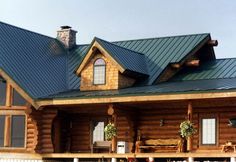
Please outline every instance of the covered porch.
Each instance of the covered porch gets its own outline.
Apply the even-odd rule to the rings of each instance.
[[[222,151],[222,146],[228,141],[236,142],[236,129],[229,125],[229,119],[236,117],[236,107],[235,98],[230,98],[226,99],[185,100],[177,101],[135,102],[100,104],[89,104],[45,107],[42,111],[47,115],[47,111],[55,111],[55,115],[51,118],[51,127],[43,126],[44,128],[48,128],[48,131],[44,129],[45,133],[41,135],[42,141],[42,156],[44,158],[96,158],[146,158],[150,157],[157,158],[175,158],[179,159],[194,158],[225,158],[229,159],[236,156],[233,149]],[[192,138],[188,139],[188,152],[184,153],[180,152],[178,148],[170,149],[167,147],[161,147],[155,150],[146,150],[143,152],[137,152],[136,145],[139,138],[142,140],[149,139],[180,139],[179,130],[180,123],[186,119],[191,120],[194,124],[197,130],[196,134]],[[117,129],[117,138],[112,141],[112,153],[104,149],[93,150],[93,145],[96,140],[100,141],[104,140],[104,127],[109,121],[114,122]],[[214,144],[204,144],[203,141],[202,123],[203,119],[215,119],[215,127]],[[128,145],[128,151],[122,154],[116,153],[116,145],[118,141],[125,141]],[[48,120],[42,123],[50,125]],[[51,137],[48,136],[50,132]]]

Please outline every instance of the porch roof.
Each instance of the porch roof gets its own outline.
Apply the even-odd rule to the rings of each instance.
[[[206,92],[227,91],[227,90],[234,91],[236,90],[236,78],[226,78],[228,79],[224,79],[202,80],[180,81],[172,81],[150,86],[134,87],[117,90],[97,91],[87,91],[71,90],[66,92],[62,92],[57,94],[48,96],[49,97],[41,98],[42,99],[53,99],[74,98],[95,98],[99,97],[116,96],[136,96],[140,95],[165,94],[186,93],[191,92],[199,93],[202,92]]]

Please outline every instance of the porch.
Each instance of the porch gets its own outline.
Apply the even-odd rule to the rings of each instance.
[[[229,126],[229,119],[236,117],[236,104],[233,99],[224,99],[192,100],[161,102],[123,103],[115,104],[79,105],[55,107],[46,107],[42,110],[43,114],[47,115],[46,121],[42,122],[42,127],[41,144],[42,152],[40,155],[42,158],[51,159],[67,158],[90,159],[131,158],[138,158],[143,159],[147,158],[186,159],[192,160],[202,158],[224,158],[233,160],[236,155],[232,150],[225,152],[221,151],[223,145],[228,141],[236,142],[236,128]],[[155,152],[149,152],[141,153],[135,152],[135,144],[140,130],[142,139],[179,139],[179,124],[186,119],[192,120],[195,125],[197,132],[192,139],[188,141],[188,153],[179,153],[177,149],[168,150],[164,149],[160,149]],[[93,134],[94,129],[98,122],[104,122],[104,126],[108,121],[112,121],[116,124],[117,130],[117,137],[113,144],[115,146],[117,141],[127,141],[130,150],[126,153],[120,154],[103,151],[92,153],[92,145],[96,138],[104,138],[104,136],[95,137]],[[216,129],[214,137],[215,144],[204,144],[202,140],[202,118],[212,118],[216,119]],[[55,111],[55,115],[48,115],[49,112]],[[112,149],[116,153],[116,146]],[[52,119],[47,118],[51,116]]]

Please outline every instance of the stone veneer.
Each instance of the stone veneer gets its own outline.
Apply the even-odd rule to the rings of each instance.
[[[81,78],[80,89],[81,91],[100,90],[111,90],[123,88],[128,87],[133,85],[135,81],[134,79],[128,77],[121,74],[118,69],[110,60],[100,53],[98,53],[91,59],[90,60],[84,68],[81,73]],[[103,85],[94,85],[93,82],[93,65],[95,60],[99,58],[103,58],[106,63],[106,83]]]
[[[62,25],[61,30],[57,31],[57,39],[63,43],[65,47],[65,48],[69,49],[75,46],[76,44],[76,35],[77,31],[71,29],[71,27],[67,26],[63,26]]]

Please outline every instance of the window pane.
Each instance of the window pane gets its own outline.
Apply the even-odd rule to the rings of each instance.
[[[94,69],[94,84],[105,84],[105,66],[95,66]]]
[[[11,147],[24,147],[25,143],[25,116],[23,115],[14,115],[13,117],[12,115],[12,119],[11,136]]]
[[[202,119],[202,144],[216,144],[216,119],[212,118],[213,119]]]
[[[5,105],[6,95],[6,82],[4,81],[0,78],[0,104],[1,106]]]
[[[4,115],[0,115],[0,147],[3,147],[4,145],[4,135],[5,121],[5,116]]]
[[[13,105],[22,106],[26,105],[26,102],[24,98],[15,90],[13,92]]]
[[[97,59],[94,64],[95,65],[105,65],[105,61],[102,59]]]
[[[104,122],[94,122],[93,137],[93,143],[96,141],[104,141]]]

